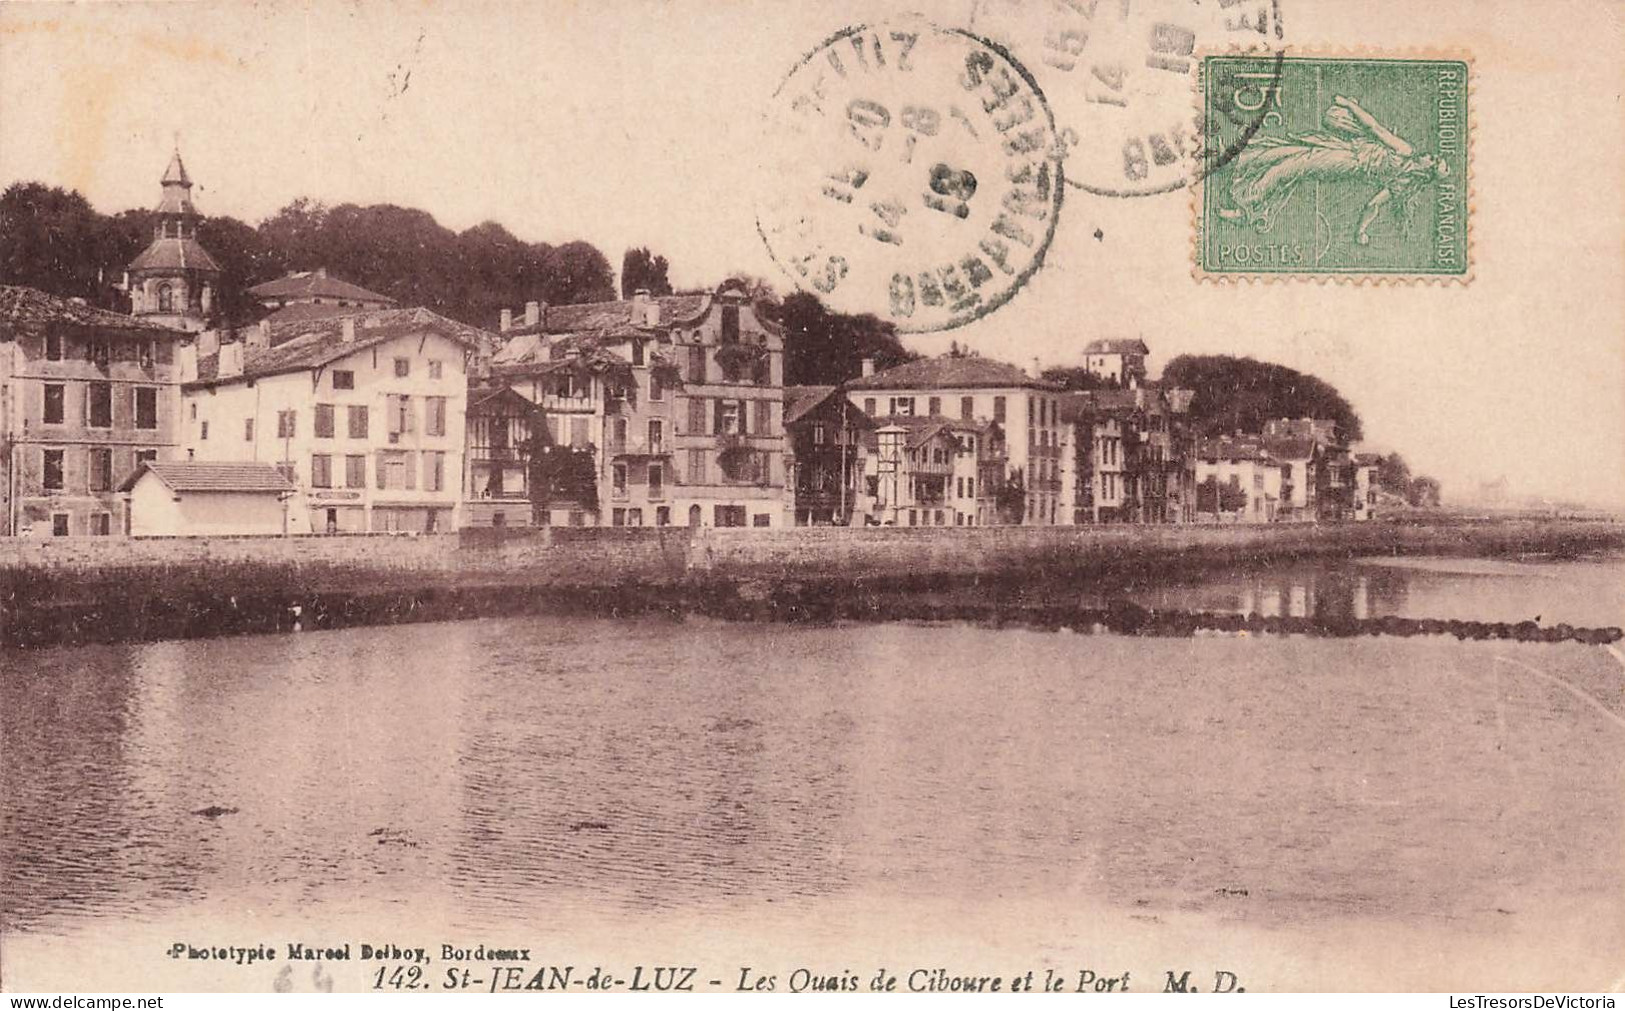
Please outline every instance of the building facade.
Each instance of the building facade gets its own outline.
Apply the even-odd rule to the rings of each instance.
[[[1284,498],[1283,465],[1269,454],[1256,436],[1237,435],[1203,440],[1196,453],[1197,506],[1204,518],[1221,522],[1266,523],[1279,520]]]
[[[557,442],[592,449],[596,455],[602,513],[590,521],[614,526],[617,512],[625,525],[784,526],[787,517],[783,385],[783,336],[777,325],[759,315],[743,284],[728,281],[710,293],[657,297],[639,292],[630,300],[551,307],[529,302],[521,319],[503,312],[505,346],[492,361],[493,375],[511,367],[514,390],[542,405]],[[562,365],[574,354],[577,365]]]
[[[143,462],[172,459],[177,452],[180,391],[179,346],[187,334],[145,319],[109,312],[24,287],[0,286],[0,481],[0,535],[112,535],[124,529],[124,509],[116,488]]]
[[[825,385],[784,387],[787,491],[791,523],[795,525],[849,525],[863,522],[871,507],[865,479],[875,424],[871,418],[851,404],[836,386]]]
[[[470,364],[487,352],[491,336],[423,309],[392,309],[284,325],[294,332],[272,333],[282,327],[263,321],[183,368],[187,374],[180,426],[187,460],[271,463],[299,489],[290,502],[288,533],[333,533],[372,531],[434,532],[458,528],[464,489],[465,408]]]
[[[392,308],[397,304],[395,299],[330,275],[324,266],[308,271],[291,272],[283,277],[250,287],[249,293],[273,322],[287,322],[362,311]]]
[[[1062,514],[1062,424],[1060,414],[1061,386],[1030,375],[1006,363],[975,357],[946,356],[916,361],[852,380],[847,386],[849,399],[874,418],[944,417],[960,421],[989,422],[998,425],[1005,436],[1008,458],[1006,484],[1020,488],[1020,523],[1047,526],[1068,521]]]
[[[126,532],[132,536],[209,536],[285,534],[289,521],[288,503],[297,489],[280,471],[266,463],[204,463],[171,461],[145,464],[123,481],[119,489],[125,500]]]

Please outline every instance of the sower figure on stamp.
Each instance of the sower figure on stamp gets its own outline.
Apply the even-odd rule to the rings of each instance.
[[[1364,208],[1355,239],[1361,245],[1369,244],[1369,228],[1385,206],[1390,208],[1404,229],[1408,222],[1410,209],[1422,187],[1449,174],[1448,165],[1431,154],[1417,154],[1411,144],[1382,126],[1373,116],[1352,100],[1338,95],[1323,119],[1336,133],[1291,134],[1284,138],[1265,137],[1255,138],[1238,157],[1229,195],[1236,206],[1219,210],[1221,217],[1232,220],[1245,216],[1261,233],[1271,231],[1277,213],[1304,179],[1327,181],[1368,181],[1380,187]]]

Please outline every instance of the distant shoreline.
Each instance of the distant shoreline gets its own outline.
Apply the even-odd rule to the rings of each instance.
[[[1328,524],[931,528],[799,528],[767,531],[672,528],[550,528],[464,531],[459,534],[117,539],[83,538],[0,542],[0,647],[41,647],[79,643],[145,641],[543,613],[701,614],[769,620],[853,616],[855,607],[867,620],[920,617],[927,598],[971,587],[1032,588],[1036,602],[1044,588],[1108,587],[1125,579],[1179,579],[1227,569],[1267,567],[1312,559],[1436,556],[1464,558],[1572,557],[1625,549],[1625,524],[1614,521],[1434,518],[1425,520]]]

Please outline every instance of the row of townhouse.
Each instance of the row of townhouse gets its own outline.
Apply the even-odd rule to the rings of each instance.
[[[330,303],[286,301],[256,326],[191,333],[19,288],[0,288],[0,417],[4,422],[4,532],[60,535],[258,533],[435,532],[470,526],[560,525],[774,527],[806,524],[952,526],[1368,518],[1377,458],[1351,454],[1327,421],[1280,419],[1255,436],[1197,441],[1186,421],[1192,394],[1146,381],[1140,341],[1094,341],[1084,358],[1103,388],[1076,393],[998,360],[953,356],[921,360],[876,373],[870,364],[841,386],[784,387],[782,333],[732,281],[713,292],[556,307],[530,303],[495,335],[310,272],[278,286],[277,300],[319,290],[345,296]]]

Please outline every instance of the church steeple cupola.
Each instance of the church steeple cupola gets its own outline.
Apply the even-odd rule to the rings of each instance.
[[[196,240],[200,216],[191,200],[192,182],[177,147],[161,180],[162,197],[154,213],[153,242],[128,267],[128,285],[133,313],[165,324],[195,331],[203,329],[212,310],[220,267]]]

